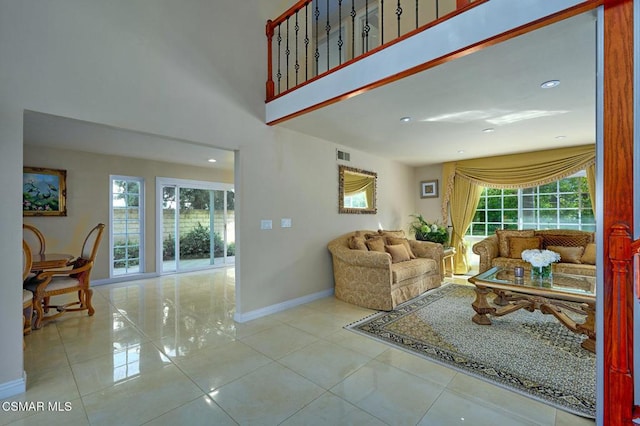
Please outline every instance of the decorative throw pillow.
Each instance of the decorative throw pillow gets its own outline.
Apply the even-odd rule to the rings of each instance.
[[[364,237],[361,237],[353,235],[354,236],[349,237],[348,244],[350,249],[368,251],[368,249],[365,243],[365,241]]]
[[[411,248],[409,242],[406,238],[399,238],[388,236],[387,235],[386,240],[387,245],[396,245],[400,244],[404,245],[405,248],[411,259],[415,259],[416,257]]]
[[[533,237],[508,237],[509,254],[508,258],[518,259],[522,259],[522,251],[530,249],[540,249],[542,246],[542,237],[535,236]]]
[[[586,264],[590,264],[595,265],[596,263],[596,244],[594,243],[590,243],[585,247],[584,252],[581,258],[581,263]]]
[[[496,234],[498,238],[499,244],[499,251],[500,257],[509,257],[509,248],[508,237],[534,237],[534,230],[496,230]]]
[[[585,234],[583,235],[578,234],[578,235],[549,234],[548,234],[542,234],[544,240],[543,243],[543,247],[547,248],[550,246],[577,247],[585,247],[590,241],[590,236]]]
[[[556,246],[547,246],[547,249],[555,252],[560,254],[561,258],[560,262],[567,263],[574,263],[578,264],[581,263],[581,258],[584,252],[585,247],[578,247]]]
[[[402,243],[397,245],[386,245],[385,247],[386,251],[390,254],[392,259],[392,263],[397,263],[411,260],[409,254]]]
[[[385,249],[385,242],[383,238],[381,237],[377,237],[373,238],[370,238],[365,241],[366,245],[370,251],[386,252]]]
[[[402,230],[383,230],[381,229],[377,231],[381,236],[386,237],[405,238],[405,232]]]

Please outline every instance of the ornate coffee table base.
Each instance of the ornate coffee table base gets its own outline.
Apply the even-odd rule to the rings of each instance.
[[[550,314],[557,318],[563,325],[573,332],[586,335],[588,339],[584,340],[581,346],[585,349],[595,353],[595,304],[587,303],[581,303],[575,307],[561,301],[536,295],[499,292],[501,306],[497,307],[490,305],[486,297],[494,290],[490,288],[475,284],[476,300],[471,304],[476,313],[472,319],[474,323],[481,325],[492,325],[489,316],[503,316],[521,309],[525,309],[531,312],[538,310],[544,314]],[[577,323],[564,311],[570,311],[586,316],[584,323]]]

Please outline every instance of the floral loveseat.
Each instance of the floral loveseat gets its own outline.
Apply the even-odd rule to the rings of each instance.
[[[338,299],[366,308],[389,311],[398,305],[421,294],[426,291],[440,286],[443,279],[441,264],[443,249],[441,244],[406,239],[403,231],[355,231],[336,238],[327,245],[332,256],[335,286],[335,295]]]
[[[596,272],[595,262],[596,258],[596,251],[593,232],[573,230],[496,230],[496,233],[477,243],[472,248],[473,252],[480,256],[479,272],[481,273],[495,266],[510,268],[521,266],[530,271],[531,265],[521,258],[522,251],[528,249],[548,249],[561,254],[561,261],[552,265],[553,271],[570,274],[590,276],[595,276]]]

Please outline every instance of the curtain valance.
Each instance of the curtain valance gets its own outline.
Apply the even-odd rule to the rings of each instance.
[[[574,147],[482,158],[445,163],[443,167],[443,181],[445,185],[442,208],[443,220],[447,221],[447,210],[454,184],[454,177],[465,179],[478,186],[496,188],[524,188],[542,185],[553,182],[586,169],[592,172],[595,164],[595,145],[591,144]]]
[[[373,186],[373,180],[371,176],[357,175],[353,173],[345,173],[344,178],[344,195],[350,196],[366,190],[368,186]]]
[[[368,207],[373,206],[374,190],[374,177],[367,175],[361,175],[349,172],[344,174],[344,183],[343,190],[345,196],[351,196],[364,191]]]

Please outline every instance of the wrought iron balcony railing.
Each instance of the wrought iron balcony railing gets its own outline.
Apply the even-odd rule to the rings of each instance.
[[[351,63],[451,17],[485,1],[476,0],[300,0],[278,18],[267,22],[266,29],[268,54],[266,96],[268,101]]]

